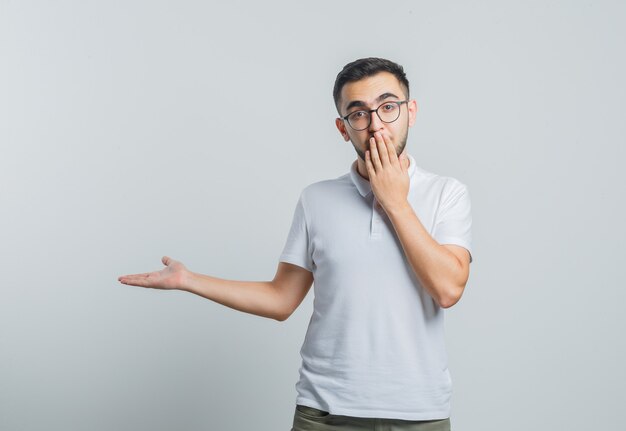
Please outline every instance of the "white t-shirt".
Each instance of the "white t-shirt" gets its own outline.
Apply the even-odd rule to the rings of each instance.
[[[286,243],[279,260],[300,266],[312,272],[314,277],[314,309],[301,351],[302,360],[296,403],[347,416],[420,420],[442,419],[450,417],[451,383],[444,340],[443,311],[419,283],[405,256],[394,228],[383,209],[377,204],[369,182],[357,173],[355,160],[349,173],[335,179],[322,181],[307,186],[300,195]],[[453,178],[436,175],[416,166],[414,158],[408,154],[410,183],[408,200],[425,228],[439,244],[457,244],[471,252],[471,226],[470,199],[465,185]]]

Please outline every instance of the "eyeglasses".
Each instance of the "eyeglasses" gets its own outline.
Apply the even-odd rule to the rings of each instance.
[[[382,104],[377,108],[372,110],[361,110],[353,112],[341,118],[348,123],[353,130],[360,131],[367,129],[371,123],[371,115],[374,111],[383,123],[390,123],[396,121],[400,115],[400,109],[401,105],[408,102],[408,100],[401,101],[389,101]]]

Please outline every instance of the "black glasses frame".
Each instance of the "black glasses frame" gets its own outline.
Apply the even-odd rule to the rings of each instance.
[[[376,114],[383,123],[391,123],[397,121],[400,115],[400,109],[398,110],[398,115],[394,120],[390,121],[384,121],[378,112],[379,109],[385,105],[393,103],[398,105],[398,108],[402,108],[401,105],[408,102],[408,100],[394,101],[389,101],[385,102],[380,105],[375,109],[369,110],[360,110],[354,111],[341,118],[345,122],[355,131],[360,131],[365,130],[370,127],[372,118],[372,113],[376,112]],[[369,114],[368,120],[368,124],[363,128],[358,129],[353,126],[347,118],[357,112],[365,112]]]

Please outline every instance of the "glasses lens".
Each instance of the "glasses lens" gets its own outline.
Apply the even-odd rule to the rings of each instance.
[[[400,113],[400,109],[399,104],[395,103],[386,103],[377,108],[377,112],[379,116],[382,121],[387,123],[392,122],[398,119]]]
[[[370,113],[366,111],[357,111],[350,114],[347,119],[351,127],[356,130],[362,130],[366,129],[369,125]]]

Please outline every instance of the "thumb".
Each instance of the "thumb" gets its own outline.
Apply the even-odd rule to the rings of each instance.
[[[404,154],[403,153],[401,157],[402,159],[402,166],[404,171],[407,171],[408,169],[409,161],[406,155]]]
[[[171,258],[167,256],[163,256],[162,259],[162,263],[167,266],[168,266],[171,261]]]

